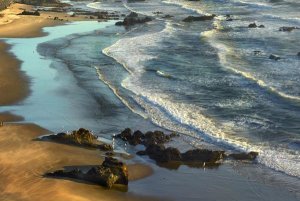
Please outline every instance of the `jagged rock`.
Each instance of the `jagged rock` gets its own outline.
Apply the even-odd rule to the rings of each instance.
[[[228,155],[228,157],[232,158],[236,160],[255,160],[258,155],[258,153],[256,152],[251,152],[247,153],[236,153]]]
[[[269,56],[269,59],[273,59],[273,60],[277,61],[281,59],[279,56],[272,54]]]
[[[300,29],[299,27],[281,27],[280,26],[279,31],[288,32],[290,32],[296,29]]]
[[[65,133],[59,133],[55,135],[51,135],[42,137],[41,139],[43,140],[47,140],[54,141],[60,143],[67,144],[84,147],[93,148],[98,148],[103,151],[112,151],[113,149],[113,147],[111,145],[103,143],[99,144],[101,143],[98,141],[97,142],[97,137],[92,134],[89,130],[83,128],[79,128],[81,129],[73,131],[69,134]]]
[[[131,12],[130,14],[125,17],[123,21],[116,22],[115,25],[120,26],[132,26],[132,25],[145,23],[153,20],[151,19],[153,18],[151,18],[147,16],[140,16],[136,13],[135,12]]]
[[[203,21],[215,19],[213,18],[217,16],[214,14],[213,15],[205,16],[188,16],[187,18],[183,19],[184,22],[188,22],[199,21]]]
[[[103,163],[99,166],[93,167],[90,169],[85,173],[84,173],[80,170],[76,168],[70,171],[59,170],[51,173],[46,173],[45,176],[52,177],[62,177],[76,179],[85,181],[101,185],[110,188],[115,184],[129,185],[128,184],[128,173],[127,166],[123,163],[119,161],[116,159],[110,157],[106,157]]]

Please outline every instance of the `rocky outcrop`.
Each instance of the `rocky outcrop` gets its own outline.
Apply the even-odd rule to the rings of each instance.
[[[129,128],[127,128],[119,134],[115,136],[115,138],[119,138],[127,142],[131,145],[135,145],[142,144],[146,146],[148,146],[154,144],[163,144],[170,141],[171,139],[178,136],[178,134],[174,133],[172,133],[168,135],[164,134],[164,132],[160,131],[153,131],[155,132],[149,131],[144,134],[140,131],[138,130],[133,133],[132,134],[132,130]]]
[[[213,14],[214,15],[200,16],[189,16],[182,20],[185,22],[189,22],[200,21],[205,21],[215,19],[213,18],[217,16]]]
[[[97,142],[97,137],[92,134],[89,130],[83,128],[79,128],[81,129],[73,131],[70,134],[66,133],[59,133],[55,135],[44,136],[40,139],[43,140],[48,140],[53,141],[59,143],[67,144],[84,147],[91,148],[97,148],[104,151],[112,151],[113,147],[109,144],[102,143],[98,141]]]
[[[238,153],[227,155],[226,156],[225,151],[202,149],[192,149],[182,153],[176,148],[172,147],[165,147],[164,144],[171,141],[175,137],[180,136],[176,133],[166,134],[161,131],[149,131],[144,134],[138,130],[134,132],[128,127],[119,134],[114,137],[125,141],[134,146],[140,144],[144,145],[146,147],[144,151],[139,151],[135,154],[142,156],[146,155],[160,165],[169,168],[166,164],[171,163],[175,163],[178,167],[183,164],[193,167],[215,167],[220,166],[223,158],[228,158],[236,160],[255,160],[258,154],[257,152],[242,153]]]
[[[248,25],[248,28],[265,28],[265,26],[263,25],[259,25],[259,27],[256,23],[252,23]]]
[[[296,29],[300,29],[299,27],[281,27],[280,26],[279,31],[286,32],[290,32]]]
[[[151,17],[138,15],[137,13],[133,12],[130,13],[130,14],[125,17],[123,21],[116,22],[116,24],[114,25],[121,26],[132,26],[138,24],[142,24],[153,20],[152,19]]]
[[[45,176],[49,177],[68,178],[94,183],[105,187],[110,188],[115,184],[129,185],[128,184],[128,173],[127,166],[122,162],[118,161],[118,160],[111,157],[106,157],[102,165],[93,167],[90,169],[85,173],[81,170],[77,168],[74,169],[69,171],[60,170],[53,172],[45,174]]]

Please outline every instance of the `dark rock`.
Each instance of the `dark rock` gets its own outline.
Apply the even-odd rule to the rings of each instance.
[[[119,26],[123,25],[124,26],[132,26],[132,25],[145,23],[153,20],[151,19],[153,18],[151,18],[147,16],[140,16],[136,13],[135,12],[131,12],[129,15],[124,18],[123,22],[121,21],[115,23],[115,25]]]
[[[255,160],[258,155],[258,153],[256,152],[251,152],[247,153],[238,153],[230,154],[228,157],[232,158],[236,160]]]
[[[300,52],[299,53],[298,51],[297,56],[300,57]]]
[[[273,59],[273,60],[277,61],[281,59],[279,56],[271,54],[269,57],[269,59]]]
[[[288,32],[290,32],[296,29],[300,29],[300,28],[296,27],[281,27],[280,26],[279,31]]]
[[[23,12],[18,15],[27,15],[40,16],[40,15],[39,11],[36,11],[32,12],[24,10]]]
[[[213,18],[217,16],[213,14],[214,15],[204,16],[188,16],[187,18],[183,19],[184,22],[188,22],[199,21],[203,21],[215,19]]]
[[[233,21],[233,19],[231,18],[227,18],[226,21]]]
[[[142,142],[145,137],[144,135],[141,131],[137,130],[138,131],[135,131],[130,139],[128,140],[129,144],[133,145],[137,145],[142,143]]]
[[[190,150],[182,154],[182,160],[186,162],[197,162],[204,163],[207,165],[211,165],[216,163],[224,157],[224,151],[215,151],[203,149],[193,149],[195,150]]]
[[[123,163],[119,161],[116,159],[110,157],[106,157],[103,163],[99,166],[93,167],[86,172],[88,173],[83,173],[83,172],[76,168],[74,170],[68,171],[60,170],[50,173],[45,174],[45,176],[52,177],[62,177],[76,179],[85,181],[101,185],[110,188],[114,185],[112,184],[117,184],[128,185],[128,173],[127,166]]]
[[[116,135],[116,138],[119,138],[123,140],[123,141],[127,141],[130,145],[134,145],[143,144],[146,146],[148,146],[152,144],[163,144],[170,141],[172,139],[171,138],[179,136],[179,134],[173,133],[172,133],[169,135],[164,134],[162,131],[156,131],[152,132],[150,131],[145,134],[144,134],[140,131],[135,131],[132,136],[132,132],[131,129],[128,128],[121,132],[121,134]]]
[[[143,156],[141,155],[147,155],[147,152],[145,151],[139,151],[135,154]]]
[[[195,164],[201,164],[202,168],[204,163],[205,165],[206,166],[212,166],[219,165],[219,160],[223,159],[224,153],[224,151],[214,151],[203,149],[198,149],[190,150],[184,153],[179,153],[181,152],[177,149],[172,147],[166,148],[162,145],[154,145],[152,144],[147,147],[145,151],[140,151],[136,153],[139,155],[147,155],[158,163],[180,162],[184,164],[188,164],[195,167],[198,165],[192,165]]]
[[[121,132],[122,133],[116,136],[120,138],[123,139],[121,140],[127,141],[132,138],[132,132],[130,128],[127,128]]]
[[[165,15],[161,18],[170,18],[174,17],[174,16],[168,14],[166,15]]]
[[[265,26],[263,25],[259,25],[258,28],[265,28]]]
[[[256,23],[252,23],[248,25],[248,28],[257,28],[257,27]]]
[[[255,50],[257,51],[253,51],[254,55],[260,55],[261,53],[261,51]]]

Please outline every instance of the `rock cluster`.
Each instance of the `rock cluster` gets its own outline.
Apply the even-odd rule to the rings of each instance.
[[[290,32],[296,29],[300,29],[299,27],[281,27],[280,26],[279,31],[286,32]]]
[[[102,165],[97,166],[93,167],[90,169],[85,173],[79,169],[76,168],[72,170],[68,171],[60,170],[53,172],[45,174],[45,176],[50,177],[68,178],[80,180],[97,184],[105,187],[110,188],[115,184],[129,185],[128,184],[128,173],[127,166],[122,162],[118,161],[118,160],[111,157],[106,157]]]
[[[146,147],[153,144],[163,144],[168,142],[172,139],[171,138],[178,136],[178,134],[174,133],[172,133],[168,135],[165,134],[161,131],[153,131],[155,132],[149,131],[145,133],[145,134],[138,130],[132,133],[132,130],[129,128],[127,128],[124,130],[119,134],[115,136],[115,138],[119,138],[123,140],[123,141],[127,141],[130,145],[135,145],[142,144],[146,146]]]
[[[24,10],[24,11],[19,14],[20,15],[27,15],[40,16],[40,15],[39,11],[32,11],[34,12]]]
[[[164,163],[175,162],[182,164],[192,165],[195,166],[195,165],[203,167],[213,167],[218,166],[222,163],[220,161],[224,158],[230,158],[236,160],[248,160],[252,161],[255,160],[258,154],[257,152],[241,153],[237,153],[226,155],[224,151],[218,151],[203,149],[194,149],[181,153],[177,148],[171,147],[165,147],[164,144],[168,142],[173,138],[179,135],[175,133],[168,134],[170,135],[165,134],[161,131],[155,131],[153,132],[149,131],[144,134],[140,131],[136,131],[132,133],[132,129],[127,128],[119,134],[114,137],[123,140],[134,146],[140,144],[145,145],[146,149],[143,151],[138,151],[136,155],[147,155],[158,163],[160,164]]]

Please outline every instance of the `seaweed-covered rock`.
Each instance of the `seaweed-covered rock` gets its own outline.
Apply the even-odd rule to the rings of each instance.
[[[111,157],[106,157],[103,163],[99,166],[93,167],[90,169],[85,173],[84,173],[80,170],[76,168],[70,171],[59,170],[54,172],[45,174],[45,176],[52,177],[61,177],[81,180],[101,185],[110,188],[115,184],[129,185],[128,184],[128,173],[127,166],[123,163]]]
[[[238,153],[230,154],[227,156],[236,160],[255,160],[258,155],[258,152],[250,152],[248,153]]]
[[[214,13],[213,15],[199,16],[189,16],[182,20],[185,22],[188,22],[201,21],[211,20],[215,18],[213,17],[217,17],[216,16]]]

